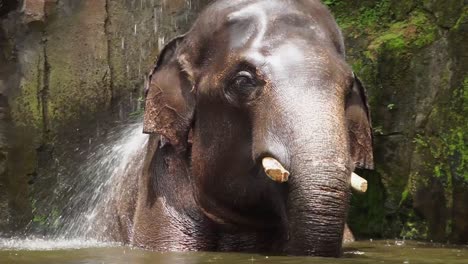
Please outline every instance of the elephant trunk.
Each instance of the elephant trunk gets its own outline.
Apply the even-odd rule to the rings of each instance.
[[[264,158],[263,163],[267,176],[278,182],[286,182],[288,190],[286,201],[287,228],[288,236],[285,250],[287,254],[300,255],[312,255],[337,257],[341,255],[343,233],[349,205],[352,168],[349,157],[346,135],[335,130],[335,133],[325,134],[314,133],[305,141],[299,144],[290,144],[287,158],[289,171],[285,170],[279,161],[267,163],[271,158]],[[334,132],[331,129],[324,131]],[[284,154],[281,159],[285,161]],[[282,156],[277,154],[273,156]]]
[[[350,179],[354,166],[351,160],[347,122],[345,118],[345,98],[340,93],[313,87],[309,93],[297,94],[300,89],[288,89],[292,94],[271,95],[269,104],[277,106],[268,112],[259,110],[255,113],[254,141],[253,152],[254,156],[271,157],[279,161],[289,173],[285,185],[288,189],[286,198],[287,240],[285,247],[285,253],[295,255],[340,256],[342,249],[342,239],[350,198]],[[273,174],[269,175],[264,165],[266,174],[274,180]],[[277,171],[282,172],[280,166]],[[277,177],[283,179],[287,177]]]
[[[286,247],[287,253],[298,255],[313,255],[337,257],[341,255],[343,233],[348,211],[350,195],[350,177],[353,169],[349,154],[348,139],[346,124],[343,119],[344,114],[334,107],[327,112],[332,114],[323,114],[310,117],[303,127],[295,128],[293,133],[300,139],[290,145],[290,153],[295,153],[290,156],[290,175],[288,185],[289,190],[286,202],[289,238]]]
[[[348,209],[349,199],[349,180],[350,172],[345,169],[323,165],[315,166],[311,165],[310,162],[304,162],[300,165],[295,165],[302,173],[293,175],[289,182],[289,194],[287,200],[287,208],[289,237],[286,249],[287,253],[297,255],[314,255],[338,257],[341,253],[342,236]],[[303,169],[300,167],[308,167]]]

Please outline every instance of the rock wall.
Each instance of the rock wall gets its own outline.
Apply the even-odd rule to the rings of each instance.
[[[25,226],[33,224],[44,225],[51,213],[48,197],[56,195],[49,192],[67,175],[63,171],[63,161],[60,157],[66,150],[87,143],[91,136],[104,129],[109,122],[128,118],[141,110],[140,100],[145,76],[155,61],[159,49],[167,40],[186,30],[200,8],[209,1],[159,0],[0,0],[0,7],[0,230],[24,230]]]
[[[468,118],[468,8],[464,0],[420,0],[400,1],[394,0],[372,1],[323,1],[330,6],[344,32],[348,51],[348,58],[356,72],[366,84],[370,98],[374,130],[376,165],[376,172],[363,172],[371,183],[367,195],[354,195],[349,224],[359,237],[401,237],[463,243],[468,242],[468,157],[467,141]]]

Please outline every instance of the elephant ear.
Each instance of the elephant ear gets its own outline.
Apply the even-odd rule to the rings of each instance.
[[[348,126],[350,141],[350,145],[351,155],[356,166],[356,167],[366,169],[374,169],[373,154],[373,141],[370,115],[366,92],[360,80],[354,75],[354,81],[352,89],[347,98],[346,105],[346,117],[348,122]]]
[[[174,39],[167,44],[161,52],[157,62],[148,79],[148,84],[146,90],[146,100],[144,116],[144,123],[143,132],[150,134],[156,133],[160,135],[170,144],[174,146],[179,150],[185,150],[187,146],[187,140],[191,125],[194,113],[195,100],[194,95],[191,90],[191,83],[186,72],[183,71],[177,57],[177,52],[179,47],[183,41],[184,37],[182,36]]]

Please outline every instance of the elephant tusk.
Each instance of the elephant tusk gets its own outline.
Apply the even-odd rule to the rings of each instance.
[[[353,172],[351,175],[351,187],[355,190],[359,192],[363,193],[367,191],[368,184],[366,180]]]
[[[264,168],[265,172],[269,178],[276,182],[283,183],[288,181],[288,178],[290,174],[281,164],[280,162],[273,158],[269,157],[265,157],[262,161],[262,164]]]

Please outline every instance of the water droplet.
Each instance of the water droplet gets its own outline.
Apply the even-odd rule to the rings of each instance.
[[[165,38],[164,36],[160,36],[158,39],[158,49],[161,50],[164,46],[165,42]]]
[[[402,240],[395,239],[394,244],[397,246],[404,246],[405,244],[405,240],[404,239]]]
[[[153,24],[154,22],[153,28],[154,26],[154,33],[157,33],[158,31],[158,17],[157,8],[154,8],[153,11],[154,21]]]

